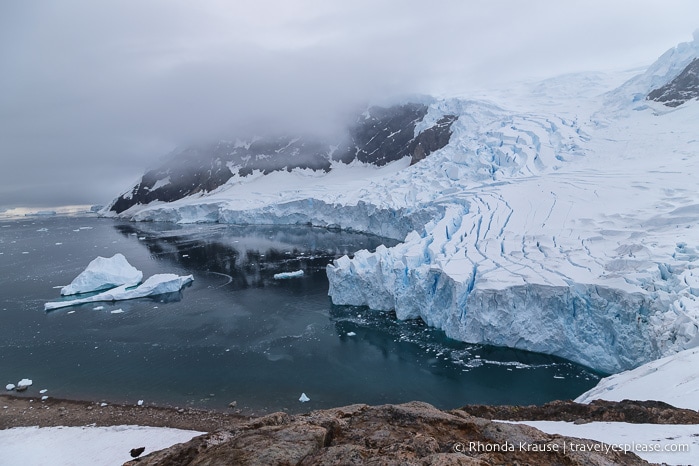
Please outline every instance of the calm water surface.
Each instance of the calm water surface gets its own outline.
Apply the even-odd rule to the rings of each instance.
[[[134,403],[141,399],[148,403],[223,409],[234,399],[244,411],[259,413],[285,409],[296,412],[355,403],[379,404],[421,400],[445,409],[472,403],[499,404],[528,404],[575,397],[596,384],[599,374],[561,359],[520,351],[459,343],[417,321],[397,321],[393,315],[360,307],[331,305],[325,267],[334,257],[394,242],[370,236],[305,227],[241,227],[221,225],[140,224],[93,218],[51,217],[0,221],[0,384],[15,383],[26,376],[35,382],[27,395],[36,397],[39,389],[48,389],[49,396]],[[130,263],[144,272],[144,278],[156,273],[194,274],[194,284],[178,293],[158,298],[82,305],[45,313],[43,303],[59,299],[60,286],[70,283],[98,254],[106,257],[122,252]],[[274,273],[305,270],[303,278],[273,280]],[[302,405],[297,399],[304,391],[312,400]]]

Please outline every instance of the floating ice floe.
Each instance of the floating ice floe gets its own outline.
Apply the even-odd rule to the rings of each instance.
[[[124,313],[123,309],[119,308],[121,309],[118,309],[110,311],[111,314],[117,314]]]
[[[92,296],[70,300],[45,303],[44,310],[50,310],[92,302],[110,302],[123,300],[127,300],[176,292],[193,281],[193,275],[179,276],[175,274],[157,274],[150,277],[143,283],[135,287],[130,287],[126,285],[122,285],[115,288]]]
[[[33,380],[24,378],[17,383],[16,390],[19,391],[23,391],[33,384]]]
[[[86,269],[82,272],[68,285],[62,288],[61,295],[70,295],[83,293],[100,291],[117,287],[122,285],[129,286],[134,286],[141,282],[143,277],[143,273],[131,265],[122,254],[118,253],[109,258],[99,257],[90,262]]]
[[[274,274],[273,278],[276,279],[286,279],[302,277],[304,275],[304,271],[303,270],[299,270],[297,271],[289,272],[285,272]]]
[[[299,399],[299,401],[303,403],[306,402],[310,401],[310,398],[304,393],[302,393]]]
[[[347,332],[346,335],[350,337],[356,336],[356,333],[354,332]]]
[[[9,383],[11,384],[7,384],[5,388],[7,389],[5,390],[11,391],[15,389],[16,388],[15,384]]]
[[[138,406],[142,406],[144,402],[144,400],[138,400],[137,404]]]

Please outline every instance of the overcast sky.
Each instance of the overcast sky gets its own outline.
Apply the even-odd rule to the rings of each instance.
[[[135,182],[145,170],[173,148],[192,140],[231,136],[255,129],[332,130],[358,105],[396,95],[416,93],[457,93],[524,78],[548,77],[566,72],[617,69],[648,64],[676,43],[690,41],[699,24],[699,3],[695,0],[581,0],[385,1],[267,0],[1,0],[0,5],[0,207],[106,203]]]

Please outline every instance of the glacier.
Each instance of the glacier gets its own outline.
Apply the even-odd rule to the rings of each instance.
[[[699,54],[699,36],[670,50],[645,70],[614,73],[580,73],[468,96],[433,99],[415,134],[454,114],[450,143],[417,163],[406,158],[378,167],[356,161],[322,172],[305,169],[235,176],[214,190],[172,201],[133,206],[117,215],[134,221],[211,222],[246,224],[305,224],[366,232],[401,240],[401,244],[339,258],[328,266],[329,294],[335,304],[366,306],[378,311],[395,311],[399,319],[420,318],[460,341],[497,345],[557,355],[604,372],[620,372],[699,344],[699,197],[695,179],[699,171],[699,102],[695,99],[673,109],[644,98],[655,88],[669,82]]]

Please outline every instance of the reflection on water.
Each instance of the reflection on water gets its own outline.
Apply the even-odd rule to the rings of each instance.
[[[419,399],[447,409],[469,403],[540,403],[554,399],[574,397],[595,384],[599,376],[582,367],[556,358],[513,350],[460,343],[418,321],[397,321],[394,315],[351,306],[333,306],[327,296],[326,266],[334,257],[392,242],[364,235],[306,227],[242,227],[223,225],[132,224],[104,219],[58,218],[0,222],[0,374],[7,384],[28,376],[53,396],[134,402],[139,399],[159,403],[224,409],[233,400],[248,411],[260,412],[284,409],[294,412],[353,403],[393,403]],[[96,255],[110,256],[119,251],[147,276],[157,273],[194,274],[195,281],[179,295],[76,307],[44,313],[41,305],[59,296],[56,287],[70,282]],[[274,273],[304,270],[302,278],[274,280]],[[312,399],[304,405],[297,401],[302,391]]]

